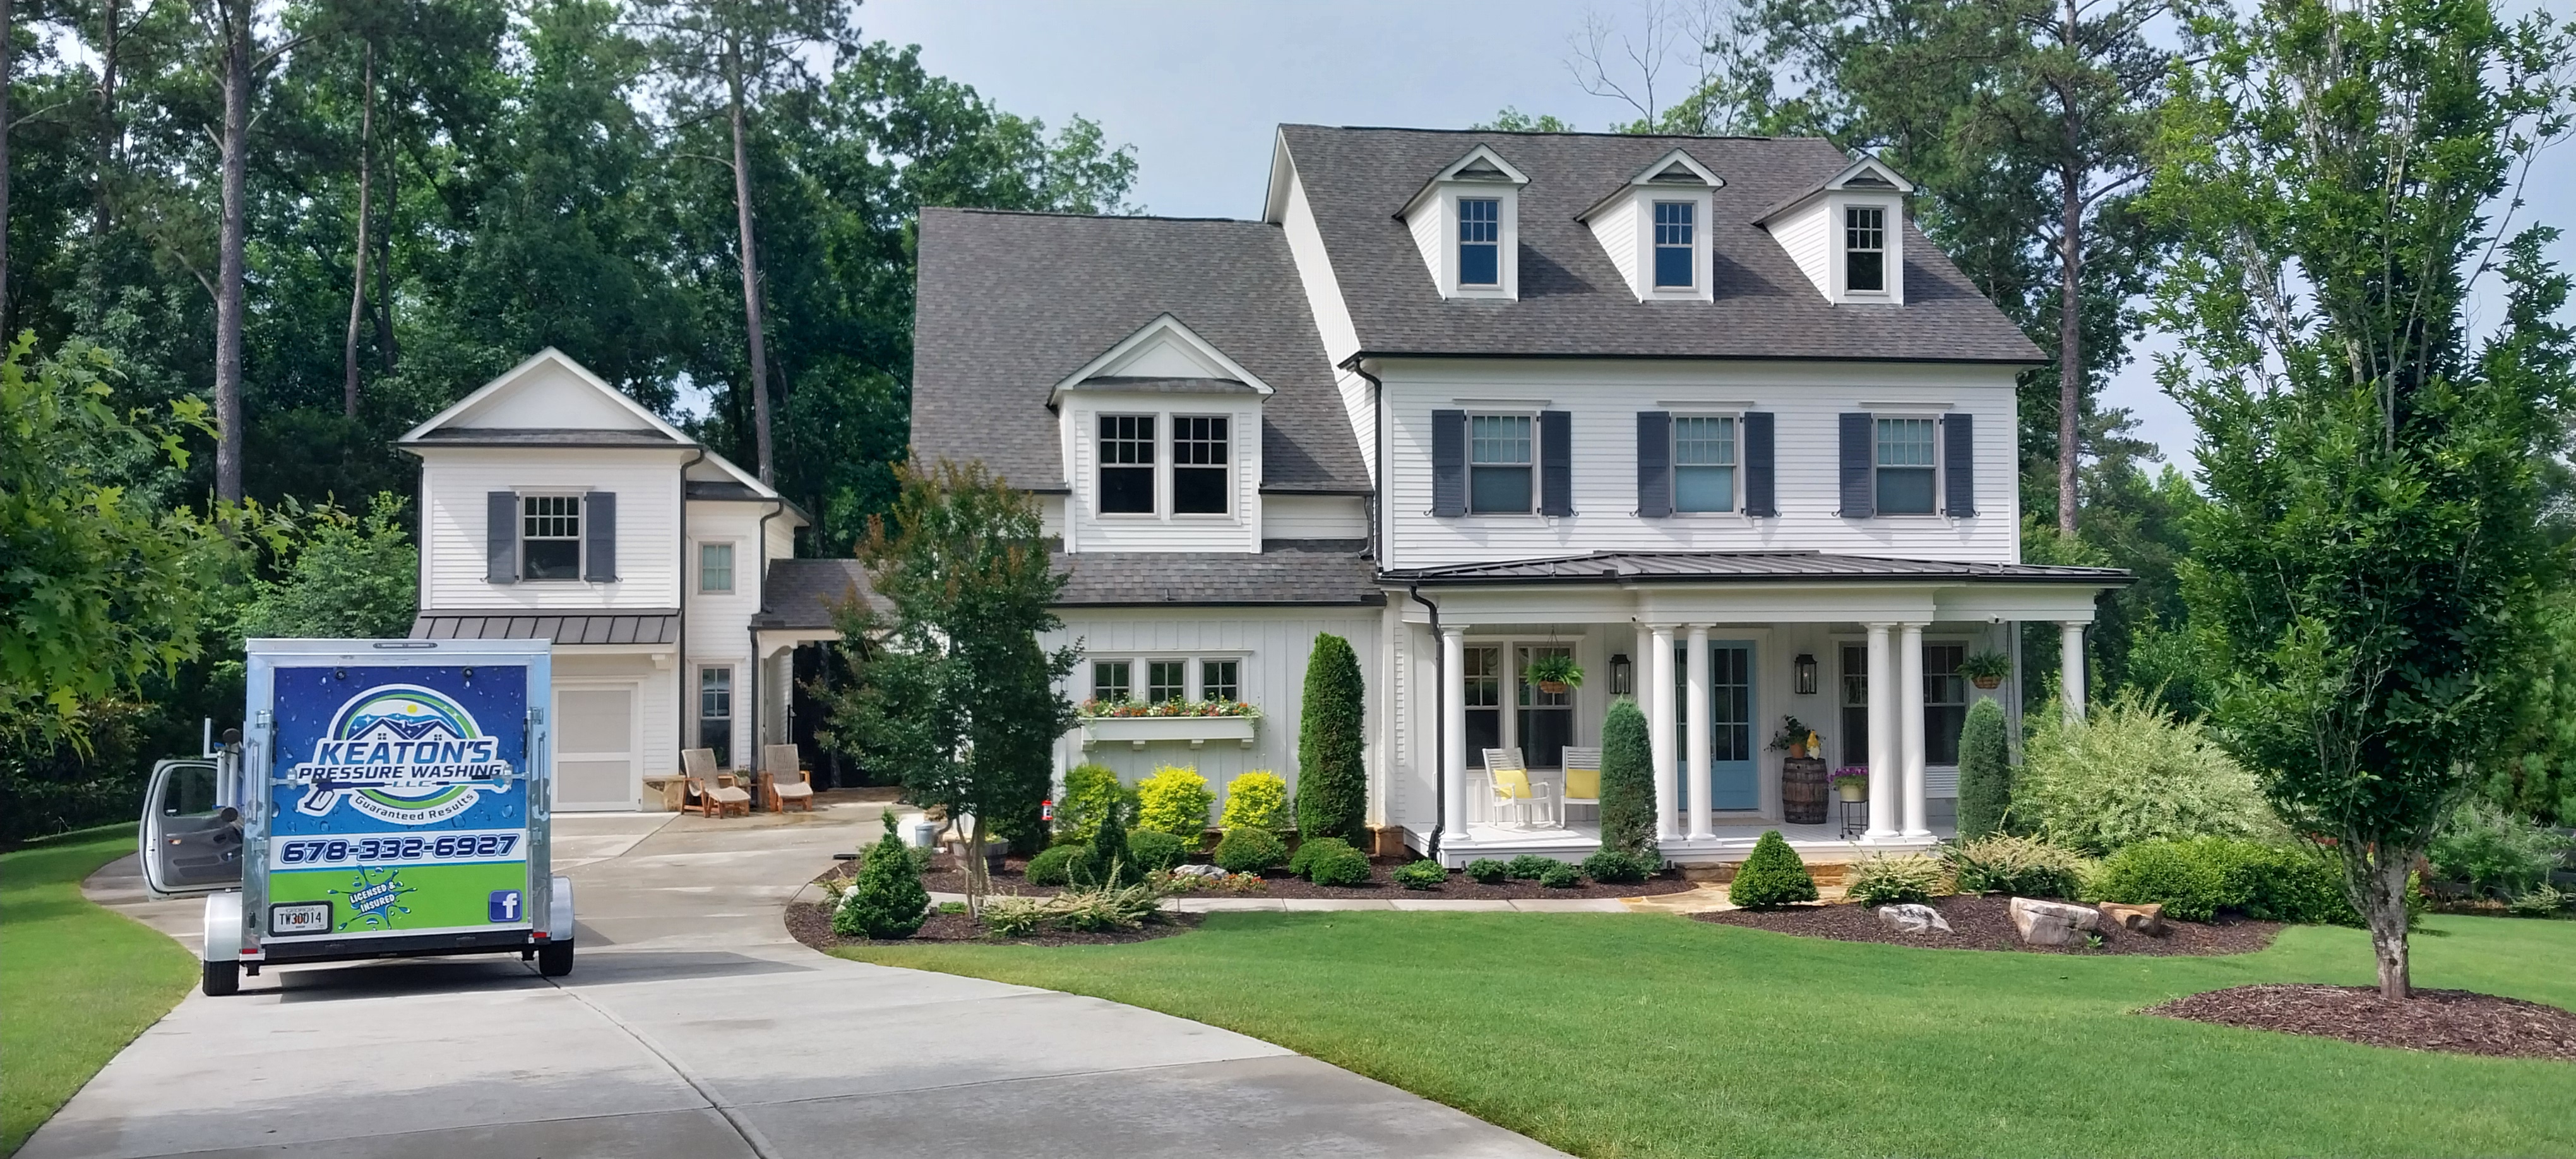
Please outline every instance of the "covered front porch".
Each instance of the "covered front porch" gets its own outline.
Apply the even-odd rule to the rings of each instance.
[[[1422,758],[1387,802],[1409,845],[1453,867],[1478,858],[1538,854],[1576,860],[1599,847],[1598,809],[1566,771],[1591,762],[1610,705],[1633,699],[1648,719],[1661,852],[1677,864],[1741,861],[1764,831],[1777,828],[1806,857],[1845,861],[1869,852],[1928,848],[1954,832],[1958,728],[1975,700],[1996,699],[2016,724],[2024,701],[2017,642],[2029,620],[2055,636],[2068,674],[2067,711],[2082,711],[2083,638],[2098,590],[2121,574],[2093,569],[1927,563],[1785,553],[1758,557],[1689,555],[1595,557],[1423,572],[1404,613],[1412,654],[1398,657],[1399,711],[1421,724],[1396,758]],[[1865,779],[1864,801],[1845,803],[1827,787],[1837,771]],[[2010,657],[2010,672],[1979,688],[1977,656]],[[1527,772],[1529,798],[1517,799],[1514,778],[1492,775],[1517,761]],[[1543,680],[1567,660],[1583,671],[1580,682]],[[1816,752],[1792,754],[1792,741],[1812,734]]]

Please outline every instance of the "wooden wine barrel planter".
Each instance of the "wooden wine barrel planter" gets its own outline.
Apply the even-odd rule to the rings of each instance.
[[[1782,778],[1783,821],[1793,824],[1824,824],[1827,817],[1829,791],[1826,762],[1817,758],[1788,758],[1783,761]]]

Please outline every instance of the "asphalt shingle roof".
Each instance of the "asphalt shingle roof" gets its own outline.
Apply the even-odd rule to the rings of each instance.
[[[1828,554],[1811,551],[1766,552],[1604,552],[1568,557],[1445,566],[1388,573],[1389,580],[1442,584],[1561,582],[1629,583],[1662,581],[1695,582],[1809,580],[1951,579],[1999,582],[2071,583],[2120,587],[2131,581],[2130,573],[2121,569],[2071,566],[1940,561]]]
[[[1136,606],[1165,604],[1306,605],[1379,604],[1385,599],[1371,564],[1357,543],[1273,541],[1260,553],[1054,553],[1053,566],[1068,575],[1058,606]]]
[[[891,605],[873,592],[861,563],[853,558],[790,558],[771,560],[762,590],[763,606],[752,626],[762,629],[822,629],[835,627],[835,610],[855,598],[864,599],[873,610],[886,611]]]
[[[1362,493],[1369,486],[1356,443],[1281,229],[1262,222],[1071,216],[930,208],[921,212],[911,444],[921,459],[978,460],[1023,489],[1058,490],[1064,486],[1057,421],[1045,405],[1054,384],[1167,312],[1275,389],[1263,407],[1263,490]]]
[[[1385,355],[1785,358],[2040,362],[2042,353],[1908,222],[1904,229],[1904,306],[1836,306],[1828,303],[1757,220],[1776,205],[1829,180],[1851,163],[1842,151],[1817,138],[1719,138],[1285,126],[1280,130],[1315,217],[1364,352]],[[1713,303],[1639,303],[1579,215],[1674,147],[1681,148],[1727,183],[1714,192],[1708,232],[1714,255]],[[1427,180],[1483,143],[1530,178],[1519,194],[1519,300],[1443,300],[1404,223],[1394,217]]]

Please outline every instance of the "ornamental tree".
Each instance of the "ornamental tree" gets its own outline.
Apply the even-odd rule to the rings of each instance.
[[[2207,51],[2176,75],[2151,202],[2186,238],[2155,307],[2183,348],[2160,361],[2161,384],[2197,421],[2199,478],[2211,502],[2193,518],[2194,553],[2182,567],[2193,622],[2226,671],[2213,716],[2228,746],[2259,775],[2282,818],[2340,856],[2346,892],[2371,929],[2383,997],[2409,997],[2406,896],[2409,870],[2513,726],[2542,588],[2563,575],[2563,558],[2537,534],[2541,469],[2559,433],[2552,412],[2570,402],[2571,336],[2558,318],[2568,281],[2542,258],[2548,227],[2510,228],[2513,190],[2538,148],[2567,129],[2567,92],[2555,74],[2576,44],[2576,30],[2541,14],[2504,24],[2483,0],[2399,0],[2361,5],[2268,0],[2241,24],[2214,15],[2192,26]],[[2482,341],[2472,340],[2471,288],[2488,274],[2499,281],[2505,307]]]

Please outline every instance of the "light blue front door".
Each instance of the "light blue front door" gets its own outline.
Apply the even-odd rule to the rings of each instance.
[[[1754,644],[1749,641],[1710,641],[1712,737],[1711,735],[1710,804],[1714,810],[1754,810],[1759,808],[1757,775],[1758,755],[1755,735]]]

